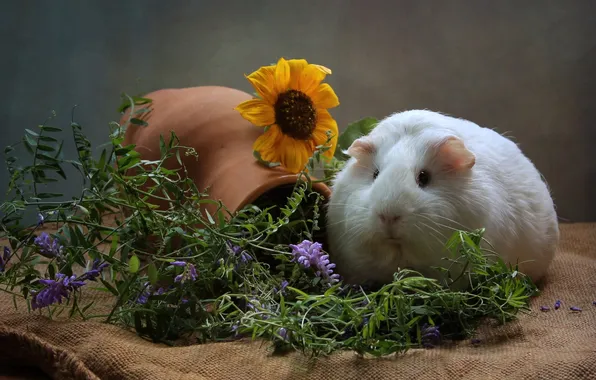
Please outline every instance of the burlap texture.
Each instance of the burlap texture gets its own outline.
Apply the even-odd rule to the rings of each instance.
[[[478,332],[479,345],[464,341],[451,346],[426,350],[412,350],[405,354],[381,359],[360,358],[351,352],[344,352],[313,362],[297,353],[281,357],[271,357],[267,344],[245,341],[177,347],[151,343],[122,328],[97,322],[67,321],[62,317],[52,321],[39,315],[27,314],[25,310],[15,311],[11,295],[0,294],[0,359],[4,365],[30,364],[40,368],[51,377],[58,379],[347,379],[484,379],[596,379],[596,307],[592,303],[596,298],[596,224],[565,224],[561,226],[562,241],[541,296],[532,301],[532,312],[505,326],[483,326]],[[540,312],[540,305],[552,305],[557,298],[562,301],[562,309]],[[584,312],[571,313],[569,306],[580,306]]]

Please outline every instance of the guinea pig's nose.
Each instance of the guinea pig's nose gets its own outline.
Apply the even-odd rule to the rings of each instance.
[[[383,213],[379,213],[378,216],[382,223],[383,222],[385,224],[392,224],[398,222],[400,218],[400,216],[398,216],[390,214]]]

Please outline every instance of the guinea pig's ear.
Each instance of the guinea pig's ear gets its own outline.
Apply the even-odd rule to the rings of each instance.
[[[475,164],[475,155],[467,149],[463,141],[455,136],[451,136],[438,143],[436,158],[442,167],[443,170],[448,172],[455,171],[460,171],[472,168]]]
[[[351,145],[345,152],[346,154],[359,160],[363,159],[365,157],[372,155],[375,151],[375,147],[373,143],[369,139],[365,137],[360,138],[355,140]]]

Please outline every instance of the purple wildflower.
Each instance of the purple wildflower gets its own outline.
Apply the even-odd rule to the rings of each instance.
[[[32,302],[32,306],[33,310],[49,306],[55,303],[62,303],[62,298],[67,298],[72,291],[85,285],[84,281],[77,280],[75,275],[69,277],[61,273],[55,275],[55,280],[47,279],[40,279],[39,282],[45,285],[45,288],[38,292],[32,291],[33,295]]]
[[[137,298],[136,302],[140,304],[144,304],[148,302],[149,297],[153,295],[162,295],[167,290],[162,287],[158,288],[155,292],[153,289],[153,287],[149,282],[145,282],[143,286],[144,286],[144,288]]]
[[[42,232],[39,236],[34,239],[34,243],[38,246],[39,253],[44,257],[51,258],[60,257],[62,252],[63,247],[59,244],[58,239],[52,239],[46,232]]]
[[[294,257],[292,261],[296,261],[305,268],[311,268],[315,271],[315,275],[323,279],[330,284],[339,282],[339,274],[334,274],[332,269],[336,266],[334,263],[330,263],[329,259],[329,255],[322,253],[322,244],[305,240],[303,242],[296,245],[290,245]]]
[[[259,304],[259,301],[253,298],[249,300],[246,305],[249,309],[254,311],[257,308],[254,306]]]
[[[362,328],[369,323],[369,317],[364,317],[363,320],[360,325],[360,328]]]
[[[43,226],[45,221],[45,220],[44,216],[40,213],[38,213],[38,219],[37,226]]]
[[[172,265],[182,267],[186,266],[188,264],[184,261],[174,261],[169,263]]]
[[[550,310],[550,307],[546,306],[541,306],[540,309],[541,311],[545,312]]]
[[[100,260],[96,258],[93,262],[91,269],[87,270],[81,277],[81,280],[85,280],[96,281],[96,279],[107,266],[109,266],[109,264],[110,263],[104,262],[100,264]]]
[[[289,284],[287,280],[283,280],[281,283],[280,289],[278,290],[276,286],[273,290],[274,294],[275,293],[281,292],[280,293],[285,295],[286,294],[285,289],[288,285]]]
[[[180,261],[175,263],[184,263],[184,268],[183,272],[175,277],[174,282],[179,283],[183,283],[190,280],[193,281],[197,280],[198,275],[195,267],[193,264]]]
[[[579,307],[575,306],[571,306],[570,309],[572,311],[576,312],[580,312],[583,310]]]
[[[237,322],[231,326],[231,330],[234,334],[235,339],[236,338],[240,338],[241,336],[240,332],[238,330],[240,326],[239,327],[239,322]]]
[[[278,330],[278,333],[284,341],[288,341],[288,330],[283,327]]]
[[[431,326],[427,324],[424,324],[421,329],[421,337],[422,345],[426,348],[431,348],[438,344],[440,340],[441,336],[438,326]]]
[[[234,256],[239,256],[242,263],[247,263],[247,262],[252,260],[252,258],[248,252],[241,247],[233,244],[229,241],[227,243]]]
[[[148,299],[151,295],[151,290],[152,288],[147,281],[144,285],[144,288],[137,298],[136,302],[140,304],[144,304],[147,303]]]
[[[7,264],[10,259],[11,255],[11,251],[9,247],[5,246],[4,245],[3,254],[4,255],[0,256],[0,272],[4,272]]]
[[[558,310],[559,309],[561,305],[561,301],[560,300],[556,300],[555,304],[554,305],[555,310]]]

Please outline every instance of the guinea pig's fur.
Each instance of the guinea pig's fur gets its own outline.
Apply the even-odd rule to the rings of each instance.
[[[356,140],[346,151],[350,158],[334,180],[327,211],[327,225],[330,259],[337,264],[337,271],[347,283],[390,283],[398,268],[412,268],[426,276],[441,279],[441,274],[431,267],[447,267],[452,264],[441,258],[448,256],[445,245],[455,229],[472,230],[485,227],[483,248],[500,256],[507,264],[519,265],[519,269],[537,283],[543,278],[553,258],[559,235],[557,216],[549,190],[535,166],[512,141],[490,129],[481,127],[469,121],[426,110],[412,110],[394,114],[384,119],[367,135]],[[461,267],[453,266],[451,275],[457,276]]]

